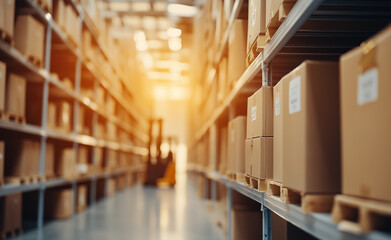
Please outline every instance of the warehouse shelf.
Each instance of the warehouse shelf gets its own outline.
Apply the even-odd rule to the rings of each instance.
[[[22,133],[34,135],[39,136],[45,136],[46,134],[46,132],[40,127],[34,125],[28,124],[22,124],[6,120],[2,119],[0,121],[0,128],[3,129],[15,131]]]
[[[315,213],[307,214],[303,213],[300,206],[293,204],[287,204],[281,201],[279,197],[269,195],[246,186],[242,183],[237,182],[229,179],[225,176],[215,171],[202,171],[198,166],[193,166],[188,170],[202,175],[212,180],[223,184],[228,188],[234,190],[251,199],[261,204],[262,208],[267,208],[289,222],[295,225],[301,229],[320,239],[349,240],[387,240],[391,239],[391,234],[378,231],[373,231],[367,234],[353,234],[340,231],[337,224],[332,221],[330,213]]]

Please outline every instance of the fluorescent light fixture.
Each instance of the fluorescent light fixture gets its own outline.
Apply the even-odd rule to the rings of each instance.
[[[170,27],[170,28],[167,29],[167,33],[168,37],[173,38],[175,38],[180,37],[182,32],[181,29],[175,28]]]
[[[151,6],[149,2],[136,2],[132,3],[132,10],[136,12],[146,12],[151,10]]]
[[[186,99],[189,97],[189,93],[188,88],[177,86],[166,86],[158,85],[154,87],[154,92],[153,90],[154,96],[154,98],[157,100],[181,100]]]
[[[169,46],[170,50],[175,51],[179,51],[182,47],[182,42],[181,38],[170,38],[168,41]]]
[[[197,7],[186,5],[180,4],[176,4],[172,3],[167,6],[167,10],[170,15],[179,16],[190,17],[194,16],[197,12]]]

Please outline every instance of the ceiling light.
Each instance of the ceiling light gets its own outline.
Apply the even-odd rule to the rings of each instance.
[[[182,32],[181,29],[175,28],[170,27],[170,28],[167,29],[167,33],[168,37],[175,38],[180,37]]]
[[[168,12],[170,15],[179,16],[190,17],[194,16],[197,12],[197,8],[193,6],[186,5],[180,4],[178,4],[170,3],[167,8]]]
[[[168,41],[169,46],[170,50],[175,51],[179,51],[182,47],[182,42],[181,38],[170,38]]]

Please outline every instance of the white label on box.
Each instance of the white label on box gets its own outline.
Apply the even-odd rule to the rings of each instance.
[[[251,22],[250,20],[251,26],[254,26],[256,21],[256,9],[254,5],[255,5],[253,0],[252,2],[251,0],[250,13],[251,11],[250,16]]]
[[[301,109],[301,80],[300,76],[298,76],[290,81],[289,86],[289,113],[292,114],[293,114],[300,111]]]
[[[256,119],[257,106],[252,106],[251,109],[251,121],[255,121]]]
[[[376,101],[378,97],[378,69],[376,68],[372,68],[361,74],[358,77],[358,90],[357,99],[358,105],[363,105],[367,103]]]
[[[276,97],[275,100],[275,115],[278,116],[280,115],[280,101],[279,97]]]

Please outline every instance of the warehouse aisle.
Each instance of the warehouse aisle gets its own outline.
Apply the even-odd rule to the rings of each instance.
[[[98,203],[94,206],[68,220],[54,221],[46,224],[42,231],[34,230],[36,231],[27,232],[16,240],[48,239],[66,240],[73,239],[93,240],[120,239],[145,240],[185,240],[198,240],[202,239],[213,240],[218,240],[223,239],[223,234],[213,222],[207,212],[203,202],[197,197],[197,193],[193,186],[189,186],[189,183],[182,183],[177,185],[176,189],[160,189],[145,187],[138,185],[115,195],[114,197],[106,199]]]

